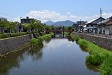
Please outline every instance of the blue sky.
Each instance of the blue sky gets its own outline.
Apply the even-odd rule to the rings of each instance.
[[[33,17],[37,19],[42,20],[42,22],[44,22],[50,20],[56,21],[61,20],[69,20],[76,21],[81,19],[84,20],[90,20],[96,17],[98,17],[99,13],[99,9],[102,8],[103,12],[103,16],[106,17],[112,16],[112,0],[1,0],[0,3],[0,17],[5,17],[11,20],[19,20],[20,17],[27,17],[25,16]]]

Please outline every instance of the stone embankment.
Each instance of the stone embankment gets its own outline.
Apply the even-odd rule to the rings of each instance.
[[[15,37],[3,39],[0,40],[0,54],[2,54],[2,55],[12,51],[17,50],[23,48],[26,44],[27,43],[31,40],[31,35],[25,35],[21,36]]]
[[[110,38],[99,36],[89,34],[81,33],[76,33],[76,35],[80,36],[78,37],[84,38],[84,39],[89,41],[103,48],[110,50],[112,50],[112,38]]]

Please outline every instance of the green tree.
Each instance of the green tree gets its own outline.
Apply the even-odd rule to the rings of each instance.
[[[0,20],[0,29],[1,33],[4,33],[5,28],[8,21],[4,21]]]
[[[30,25],[31,31],[34,32],[42,32],[43,30],[43,24],[38,20],[31,20]]]
[[[71,26],[69,26],[64,29],[68,30],[72,30],[74,28]]]
[[[28,30],[26,31],[30,33],[31,33],[31,28],[30,24],[26,23],[23,24],[24,29]]]
[[[16,22],[7,21],[6,26],[8,33],[10,33],[15,32],[17,24],[16,23]]]

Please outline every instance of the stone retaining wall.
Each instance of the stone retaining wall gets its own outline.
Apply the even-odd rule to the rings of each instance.
[[[14,50],[17,50],[25,46],[25,44],[29,42],[31,38],[31,35],[22,35],[24,36],[15,37],[11,38],[3,39],[0,40],[0,54],[4,54],[8,52],[10,52]]]
[[[84,38],[84,39],[96,44],[97,45],[103,48],[110,50],[112,50],[112,38],[109,38],[97,36],[83,33],[77,33],[75,34],[82,38]]]

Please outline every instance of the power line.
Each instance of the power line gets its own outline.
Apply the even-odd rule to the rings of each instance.
[[[12,18],[16,18],[14,16],[1,12],[0,13],[2,15],[4,15]]]
[[[112,9],[104,10],[106,9],[102,10],[105,12],[109,12],[112,13]]]

